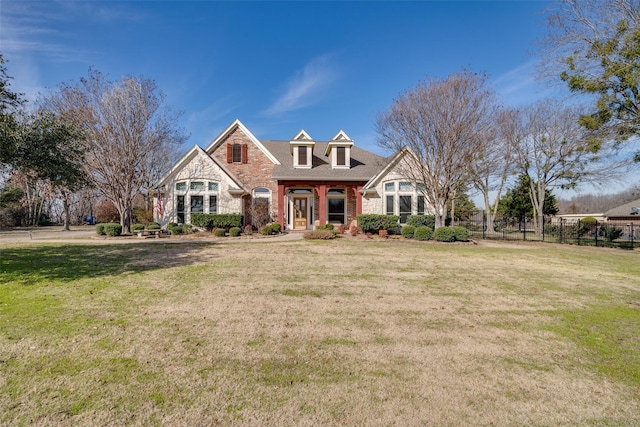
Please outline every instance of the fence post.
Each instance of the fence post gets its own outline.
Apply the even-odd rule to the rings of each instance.
[[[487,220],[486,216],[486,212],[484,209],[482,212],[483,217],[482,220],[482,236],[484,240],[486,237]]]
[[[598,227],[599,224],[596,220],[595,227],[595,246],[598,247],[598,236],[599,232]]]

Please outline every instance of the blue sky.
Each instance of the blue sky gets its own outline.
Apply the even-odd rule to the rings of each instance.
[[[0,2],[0,50],[4,54],[13,89],[24,93],[31,99],[63,82],[76,81],[92,66],[115,80],[125,75],[139,75],[155,80],[166,96],[166,103],[183,112],[181,124],[191,136],[184,147],[205,146],[237,117],[260,139],[290,139],[302,128],[317,140],[328,140],[342,128],[361,147],[386,155],[377,145],[374,125],[375,115],[389,107],[395,96],[424,79],[440,77],[465,69],[486,73],[505,105],[516,107],[544,96],[544,85],[534,79],[535,42],[545,34],[545,1],[357,2],[219,2],[207,1],[173,2],[140,1],[132,2],[6,1]]]

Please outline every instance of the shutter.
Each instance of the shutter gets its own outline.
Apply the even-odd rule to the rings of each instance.
[[[247,156],[248,149],[247,144],[242,144],[242,163],[244,164],[248,163],[248,154]]]
[[[233,161],[233,148],[232,144],[227,144],[227,163],[232,163]]]

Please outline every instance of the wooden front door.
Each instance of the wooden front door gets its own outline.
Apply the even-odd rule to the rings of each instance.
[[[308,198],[293,198],[294,212],[294,221],[293,225],[294,229],[307,229],[307,210]]]

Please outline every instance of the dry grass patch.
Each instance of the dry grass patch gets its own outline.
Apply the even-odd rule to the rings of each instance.
[[[55,252],[82,259],[83,248],[11,249],[1,263],[9,278],[0,282],[0,424],[25,425],[474,425],[636,425],[640,423],[640,365],[637,331],[640,326],[640,265],[637,252],[545,245],[439,245],[341,239],[333,241],[305,241],[223,245],[147,245],[117,256],[107,245],[102,261],[108,273],[76,274]],[[53,276],[26,259],[34,252],[59,271]],[[628,366],[624,378],[600,365]],[[166,264],[152,263],[153,258],[169,260]]]

